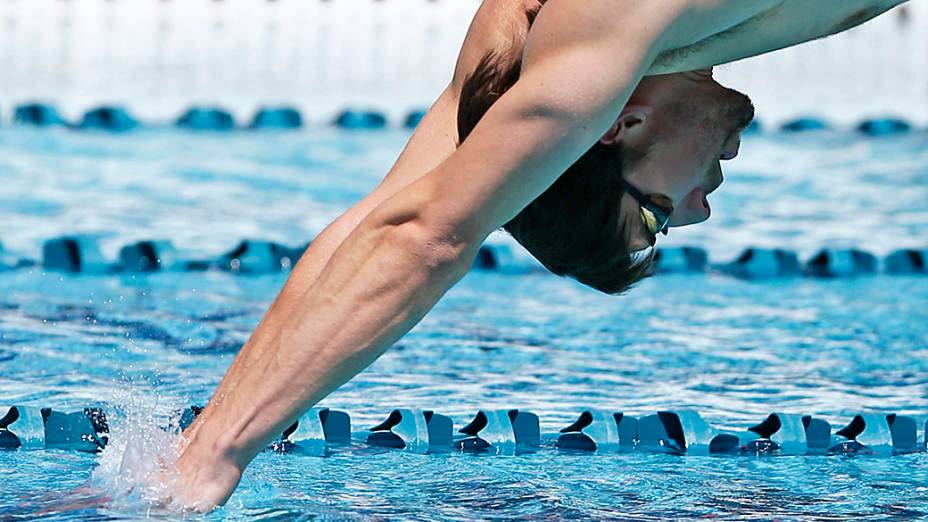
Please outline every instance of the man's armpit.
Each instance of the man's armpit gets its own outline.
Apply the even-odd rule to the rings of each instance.
[[[677,69],[681,63],[686,63],[694,56],[709,55],[731,41],[736,41],[750,38],[752,33],[762,29],[767,21],[775,19],[781,14],[784,4],[780,4],[775,7],[771,8],[748,19],[743,22],[717,34],[688,46],[663,52],[658,56],[654,66],[663,69]]]
[[[707,57],[741,41],[746,43],[755,41],[766,31],[771,31],[771,24],[783,23],[783,19],[796,10],[803,3],[794,1],[783,3],[740,24],[720,33],[689,46],[660,53],[653,67],[660,70],[676,70],[701,56]],[[854,12],[834,25],[817,25],[814,18],[792,21],[794,25],[806,24],[807,27],[793,27],[788,30],[795,33],[793,40],[797,42],[819,39],[842,32],[862,24],[909,0],[887,0],[876,6],[869,6]],[[786,42],[787,46],[795,42]]]
[[[888,11],[903,2],[898,2],[891,5],[875,6],[859,10],[835,26],[831,33],[832,34],[843,32],[858,26]]]

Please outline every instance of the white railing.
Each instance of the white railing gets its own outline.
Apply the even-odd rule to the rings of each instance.
[[[258,105],[283,103],[299,107],[310,121],[324,121],[344,107],[373,107],[397,119],[411,109],[426,106],[449,80],[459,46],[480,0],[0,0],[0,113],[8,118],[12,104],[36,100],[53,102],[71,119],[94,104],[121,103],[143,119],[168,121],[193,104],[223,106],[244,120]],[[922,123],[928,122],[928,4],[918,0],[909,4],[907,22],[897,11],[849,34],[723,68],[718,77],[752,94],[763,119],[775,121],[809,113],[847,124],[867,116],[894,114]]]

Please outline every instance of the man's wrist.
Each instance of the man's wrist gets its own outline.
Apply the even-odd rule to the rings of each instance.
[[[237,486],[248,461],[241,458],[239,453],[228,442],[225,437],[219,437],[212,441],[206,442],[199,431],[187,445],[175,466],[180,479],[172,496],[175,503],[184,510],[193,510],[199,512],[207,512],[225,503]]]

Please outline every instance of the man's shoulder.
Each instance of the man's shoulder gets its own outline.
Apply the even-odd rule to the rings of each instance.
[[[459,55],[452,84],[456,92],[487,55],[508,56],[517,57],[521,55],[531,23],[545,2],[537,0],[484,0],[472,21]]]

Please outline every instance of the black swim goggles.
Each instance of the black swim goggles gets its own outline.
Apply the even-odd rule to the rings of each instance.
[[[645,195],[626,180],[622,178],[622,182],[627,193],[638,202],[640,209],[640,217],[645,227],[653,236],[660,232],[667,235],[672,212],[673,208],[672,201],[666,196],[658,194]]]

